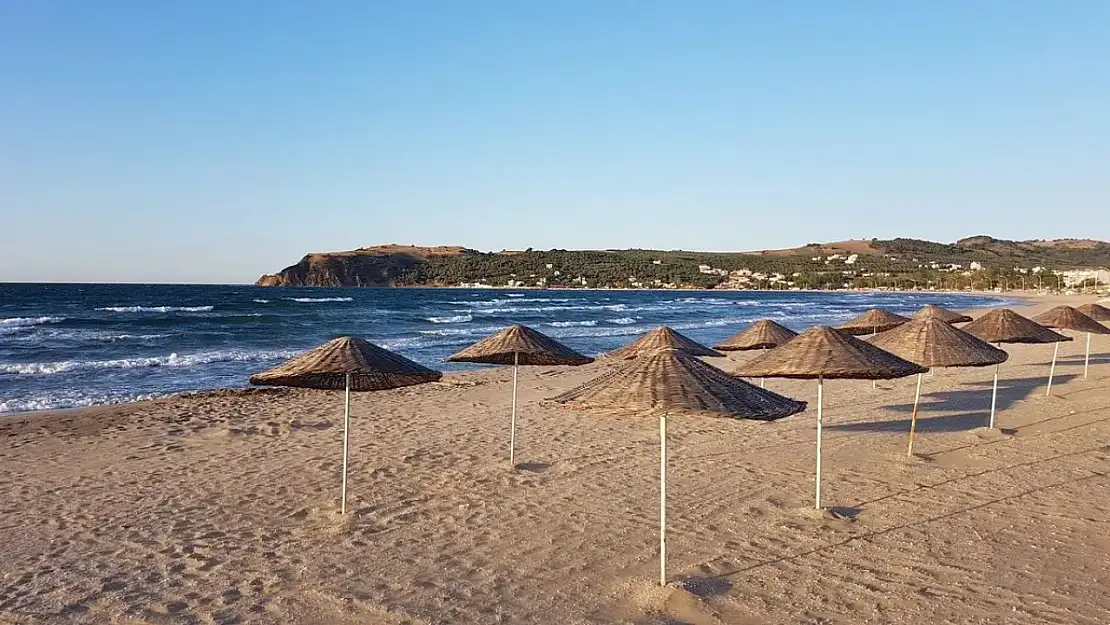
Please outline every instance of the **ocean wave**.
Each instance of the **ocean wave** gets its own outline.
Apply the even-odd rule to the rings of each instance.
[[[420,334],[434,336],[458,336],[471,335],[475,333],[475,331],[471,329],[455,328],[442,328],[444,329],[426,330],[421,330],[417,332]]]
[[[508,305],[515,305],[521,303],[567,303],[573,301],[571,298],[552,298],[540,297],[542,298],[509,295],[510,299],[464,300],[457,300],[448,302],[453,305],[461,305],[478,308],[498,307]]]
[[[14,413],[47,410],[58,410],[80,408],[102,405],[124,403],[150,400],[165,395],[154,393],[136,393],[94,394],[90,395],[79,391],[57,391],[21,399],[0,400],[0,413]]]
[[[569,327],[589,327],[596,326],[598,322],[595,320],[586,320],[582,321],[561,321],[551,322],[547,325],[560,328]]]
[[[621,317],[623,318],[608,319],[607,322],[612,324],[621,325],[628,325],[633,324],[637,322],[637,318],[627,317]]]
[[[43,316],[39,317],[17,317],[0,319],[0,335],[5,335],[25,331],[36,326],[47,324],[55,324],[65,321],[65,317],[51,316]]]
[[[59,323],[65,320],[65,317],[47,316],[39,317],[22,317],[6,318],[0,319],[0,327],[22,327],[46,324],[51,323]]]
[[[269,303],[272,301],[268,299],[253,299],[252,301],[256,303],[260,303],[264,304]]]
[[[121,313],[154,312],[162,313],[173,312],[209,312],[213,310],[215,306],[209,305],[204,306],[118,306],[97,308],[96,311],[103,311]]]
[[[10,336],[6,340],[21,343],[34,343],[43,341],[58,342],[68,341],[73,342],[89,341],[104,342],[137,341],[155,340],[172,336],[168,334],[144,334],[122,333],[103,330],[73,329],[64,329],[40,326],[23,328],[30,331]]]
[[[354,299],[350,297],[325,297],[321,298],[299,297],[295,297],[293,298],[282,298],[287,301],[291,301],[301,303],[313,303],[336,302],[350,302]]]
[[[28,363],[0,364],[0,374],[31,375],[51,375],[74,371],[117,369],[130,369],[156,367],[190,367],[221,362],[238,362],[268,360],[290,357],[300,352],[285,350],[253,351],[238,350],[202,352],[180,355],[175,352],[165,356],[143,357],[90,361],[72,360],[48,363]]]
[[[466,323],[473,320],[472,315],[468,314],[459,315],[438,317],[427,317],[425,320],[432,323],[441,324]]]

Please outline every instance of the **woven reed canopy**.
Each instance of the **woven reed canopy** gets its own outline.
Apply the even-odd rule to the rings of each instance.
[[[377,391],[437,381],[442,377],[442,373],[427,368],[400,355],[356,337],[340,337],[297,356],[270,370],[252,376],[248,379],[253,385],[285,386],[331,390],[345,390],[347,374],[351,374],[351,391]]]
[[[1000,308],[993,310],[964,326],[962,330],[975,336],[989,343],[1013,343],[1038,344],[1071,341],[1071,337],[1064,336],[1008,309]]]
[[[648,332],[629,344],[605,354],[605,358],[620,359],[629,359],[652,353],[661,349],[676,349],[684,353],[694,356],[721,357],[725,355],[709,348],[685,336],[669,327],[664,326],[652,330]]]
[[[963,323],[972,321],[972,317],[946,309],[936,305],[930,304],[921,308],[913,315],[913,319],[919,319],[934,318],[950,324]]]
[[[654,411],[764,420],[776,420],[804,411],[806,404],[754,386],[702,361],[696,357],[677,349],[667,348],[631,360],[616,369],[550,400],[566,404],[573,408],[626,413],[648,413]]]
[[[463,362],[506,365],[514,364],[544,366],[581,365],[592,363],[593,359],[581,354],[538,331],[523,325],[514,325],[486,338],[447,358],[451,362]]]
[[[1075,308],[1068,306],[1057,306],[1033,318],[1034,321],[1046,327],[1051,328],[1069,330],[1094,334],[1110,334],[1110,329],[1104,326]]]
[[[1095,303],[1091,303],[1077,307],[1077,310],[1094,320],[1099,321],[1110,321],[1110,308],[1105,307]]]
[[[722,351],[735,351],[765,349],[776,347],[787,342],[795,337],[797,333],[769,319],[757,321],[746,329],[726,340],[713,348]]]
[[[734,375],[745,377],[760,377],[848,379],[895,379],[923,372],[926,368],[905,360],[852,336],[828,327],[814,327],[804,332],[786,344],[763,353],[741,367]]]
[[[870,310],[838,327],[840,331],[855,335],[870,334],[885,331],[908,321],[908,318],[884,310],[876,308]]]
[[[993,365],[1005,362],[1009,356],[1006,352],[970,334],[954,327],[939,317],[928,317],[914,320],[872,337],[869,342],[873,345],[911,362],[928,367],[976,367]]]

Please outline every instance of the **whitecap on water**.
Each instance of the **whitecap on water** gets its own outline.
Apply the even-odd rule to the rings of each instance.
[[[462,315],[436,317],[427,317],[425,320],[432,323],[441,324],[466,323],[472,321],[472,316],[469,314],[464,314]]]
[[[215,306],[209,305],[203,306],[117,306],[96,308],[96,310],[109,312],[124,313],[155,312],[159,313],[176,312],[208,312],[213,310]]]
[[[165,356],[140,357],[104,360],[74,360],[46,363],[18,363],[0,364],[0,374],[31,375],[51,375],[73,371],[116,369],[128,369],[152,367],[189,367],[220,362],[260,361],[292,357],[300,352],[287,350],[254,351],[240,350],[202,352],[187,354],[172,353]]]

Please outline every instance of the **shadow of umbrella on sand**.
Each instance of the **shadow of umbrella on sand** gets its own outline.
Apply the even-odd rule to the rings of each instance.
[[[946,309],[936,305],[930,304],[923,307],[913,314],[913,319],[924,319],[931,318],[938,319],[949,324],[964,323],[972,321],[972,317]]]
[[[754,386],[677,349],[670,348],[659,350],[632,360],[597,378],[550,400],[577,409],[621,415],[658,415],[660,436],[660,585],[666,585],[666,421],[668,415],[683,414],[699,416],[754,419],[767,421],[779,419],[804,411],[806,404]]]
[[[1002,308],[993,310],[964,326],[962,330],[985,341],[999,346],[1004,343],[1029,344],[1056,343],[1049,381],[1049,390],[1051,386],[1051,378],[1054,372],[1056,357],[1060,342],[1071,341],[1071,337],[1064,336],[1008,309]],[[990,418],[988,427],[993,429],[995,421],[995,408],[997,393],[998,367],[995,368]]]
[[[652,353],[661,349],[674,349],[692,356],[717,357],[725,357],[725,355],[701,344],[669,327],[663,326],[649,331],[630,343],[607,353],[602,356],[606,359],[621,360],[634,358]]]
[[[249,380],[252,385],[297,387],[326,390],[345,390],[342,485],[341,490],[341,513],[345,514],[351,391],[378,391],[438,381],[442,374],[362,339],[353,337],[341,337],[301,354],[270,370],[251,376]]]
[[[1057,306],[1033,318],[1034,321],[1046,327],[1061,330],[1069,330],[1086,333],[1086,344],[1084,366],[1084,380],[1088,377],[1090,354],[1091,334],[1110,334],[1110,330],[1094,319],[1075,308],[1068,306]],[[1049,392],[1051,388],[1052,375],[1050,372]],[[1056,356],[1054,352],[1053,367],[1055,366]]]
[[[906,360],[931,369],[941,367],[979,367],[999,364],[1009,359],[1006,352],[968,333],[958,329],[936,316],[916,319],[870,338],[871,344]],[[910,426],[907,456],[912,457],[923,375],[918,373],[917,383]]]
[[[799,334],[769,319],[763,319],[756,322],[746,329],[725,340],[721,344],[714,346],[714,349],[722,351],[734,351],[765,350],[779,346],[796,337]],[[760,378],[760,387],[765,389],[765,378]]]
[[[735,374],[744,377],[773,377],[803,379],[817,379],[817,432],[815,498],[815,508],[821,509],[823,396],[823,379],[860,379],[864,380],[895,379],[926,372],[926,368],[905,360],[854,337],[829,327],[813,327],[781,346],[770,350],[742,366]]]
[[[520,365],[533,366],[577,366],[593,362],[593,358],[587,357],[560,343],[549,336],[523,325],[514,325],[488,337],[447,358],[447,362],[463,362],[483,364],[513,365],[512,405],[510,433],[510,467],[515,469],[515,427],[517,406],[518,369]]]

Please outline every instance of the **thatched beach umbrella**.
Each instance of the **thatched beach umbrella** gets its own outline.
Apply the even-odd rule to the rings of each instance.
[[[729,338],[713,348],[722,351],[730,351],[765,350],[784,344],[799,334],[769,319],[758,320],[748,328]],[[760,378],[760,384],[761,388],[765,387],[765,378]]]
[[[909,321],[906,317],[880,309],[873,308],[836,328],[844,333],[855,335],[874,334],[888,330]]]
[[[805,379],[817,379],[817,434],[815,508],[821,508],[822,435],[823,379],[893,379],[926,372],[926,368],[905,360],[852,336],[828,327],[815,327],[804,332],[784,345],[770,350],[741,367],[736,375],[747,377],[775,377]]]
[[[1105,307],[1095,303],[1090,303],[1077,307],[1077,310],[1094,320],[1099,321],[1110,321],[1110,308]]]
[[[341,513],[345,513],[351,391],[378,391],[438,381],[442,374],[362,339],[353,337],[340,337],[291,359],[277,367],[250,377],[249,382],[254,385],[285,386],[329,390],[345,390],[342,485],[341,490]]]
[[[515,467],[515,426],[517,407],[518,370],[520,365],[531,366],[576,366],[591,363],[594,359],[581,354],[538,331],[523,325],[515,325],[496,333],[447,358],[448,362],[464,362],[513,366],[513,380],[510,437],[510,467]]]
[[[666,584],[666,421],[668,414],[687,414],[704,416],[774,420],[804,411],[806,404],[756,387],[694,357],[676,348],[658,350],[632,360],[602,376],[556,397],[551,400],[574,408],[625,415],[658,413],[660,436],[660,585]]]
[[[1055,332],[1009,309],[1001,308],[993,310],[964,326],[962,330],[985,341],[999,346],[1004,343],[1027,344],[1035,344],[1056,343],[1053,360],[1053,370],[1055,365],[1056,353],[1060,342],[1073,340],[1071,338]],[[998,380],[998,367],[995,368],[989,428],[993,429],[995,420],[995,410]]]
[[[930,304],[921,308],[913,315],[913,319],[935,318],[949,324],[964,323],[972,321],[972,317],[946,309],[936,305]]]
[[[661,349],[676,349],[684,353],[694,356],[717,357],[725,357],[722,353],[711,349],[691,339],[669,327],[663,326],[654,329],[644,334],[629,344],[604,354],[605,359],[629,359],[652,353]]]
[[[1008,353],[972,335],[958,329],[938,317],[926,317],[908,322],[871,338],[871,344],[911,362],[933,369],[939,367],[976,367],[996,365],[1007,360]],[[923,376],[918,374],[917,384],[909,433],[908,456],[912,456],[917,416]]]
[[[1068,306],[1057,306],[1033,318],[1034,321],[1048,328],[1086,332],[1086,343],[1084,373],[1084,378],[1088,378],[1091,334],[1110,334],[1110,329],[1075,308]],[[1050,372],[1049,389],[1051,389],[1052,376]],[[1055,355],[1054,353],[1053,368],[1055,364]]]
[[[891,329],[909,321],[909,318],[877,308],[873,308],[840,326],[837,329],[844,333],[855,335],[876,334]],[[877,388],[877,381],[873,380],[873,388]]]

